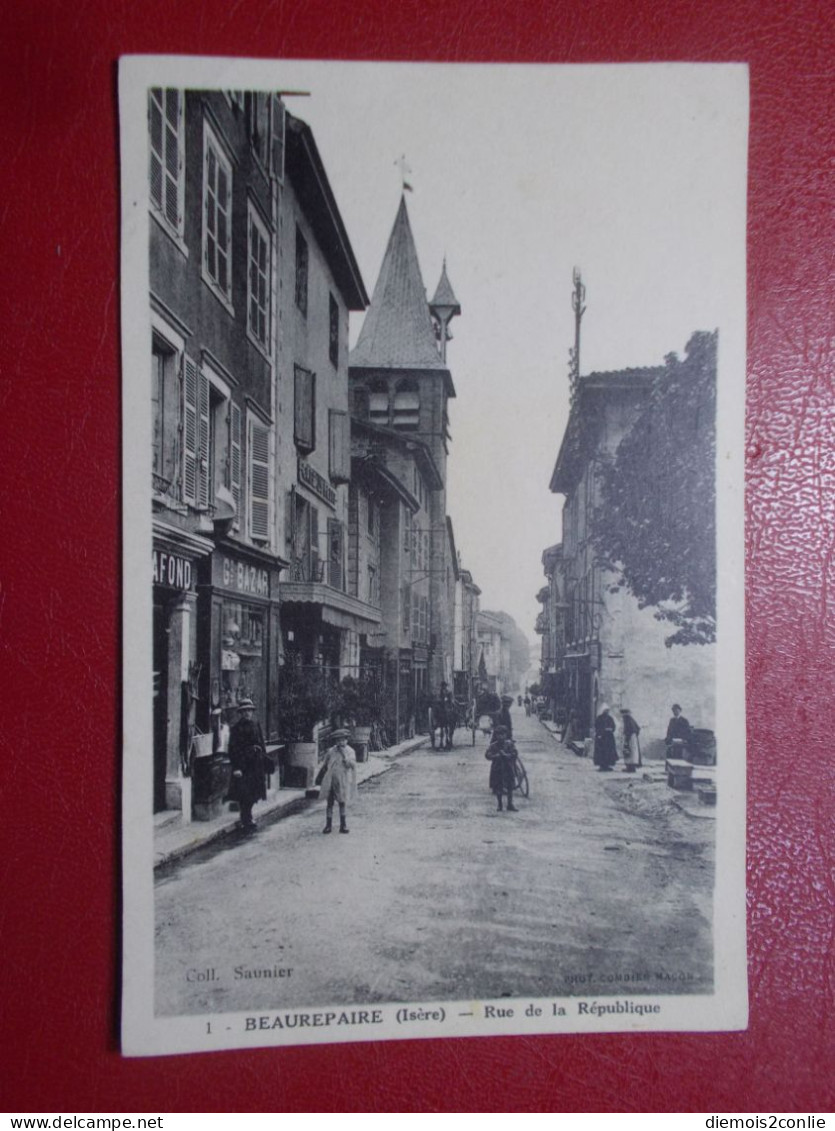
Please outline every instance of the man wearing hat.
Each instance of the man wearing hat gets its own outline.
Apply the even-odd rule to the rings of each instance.
[[[322,833],[329,834],[332,830],[332,819],[334,800],[339,805],[340,825],[339,832],[345,834],[349,833],[346,821],[346,803],[356,797],[356,756],[354,750],[348,743],[348,731],[339,727],[331,733],[333,744],[327,751],[316,779],[320,787],[320,796],[326,797],[326,823]]]
[[[266,800],[266,772],[265,761],[266,749],[263,735],[259,722],[254,718],[255,705],[251,699],[245,698],[236,705],[240,717],[231,729],[229,737],[229,755],[232,773],[227,799],[238,802],[240,810],[240,823],[243,830],[248,833],[254,832],[256,827],[252,817],[252,807],[257,800]]]
[[[516,756],[516,749],[505,727],[497,724],[493,731],[493,740],[485,752],[485,758],[491,762],[489,780],[489,788],[495,794],[497,801],[497,811],[503,811],[503,793],[507,794],[507,811],[516,812],[513,802],[513,791],[515,783],[513,761]]]
[[[692,730],[688,720],[683,716],[681,706],[676,703],[672,705],[672,718],[669,720],[665,742],[668,757],[686,752],[689,747],[692,737]]]
[[[507,733],[507,738],[512,738],[513,732],[513,727],[510,712],[510,707],[513,703],[513,696],[504,694],[501,698],[501,707],[496,717],[495,722],[496,727],[504,727]]]

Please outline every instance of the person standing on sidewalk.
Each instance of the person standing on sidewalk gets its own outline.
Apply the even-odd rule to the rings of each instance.
[[[618,757],[615,739],[616,724],[610,713],[610,708],[604,703],[595,721],[594,762],[600,772],[611,771]]]
[[[266,748],[260,724],[254,717],[255,705],[251,699],[243,699],[237,706],[240,717],[230,730],[228,750],[232,773],[227,799],[238,803],[240,811],[240,825],[244,832],[252,833],[257,829],[251,813],[254,805],[257,800],[266,800]]]
[[[334,744],[327,751],[316,780],[320,787],[320,796],[326,797],[326,823],[322,834],[331,834],[334,801],[338,804],[340,819],[339,832],[345,834],[349,833],[346,820],[346,803],[356,797],[356,756],[354,750],[348,743],[348,731],[344,729],[336,729],[330,736]]]
[[[642,765],[642,761],[639,737],[640,728],[629,709],[623,708],[621,712],[623,728],[623,742],[622,751],[624,763],[624,772],[633,773]]]
[[[506,728],[502,726],[495,726],[493,734],[493,740],[485,752],[485,758],[491,762],[489,780],[489,788],[495,794],[497,801],[497,811],[503,811],[503,794],[507,794],[507,811],[516,812],[513,802],[514,776],[513,761],[517,755],[513,742],[509,737]]]

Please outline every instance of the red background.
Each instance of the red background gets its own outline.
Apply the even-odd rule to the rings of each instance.
[[[835,814],[830,587],[833,580],[833,144],[831,96],[835,39],[832,9],[826,2],[766,0],[587,0],[573,5],[501,0],[286,0],[190,0],[176,5],[132,0],[14,0],[6,6],[0,64],[3,172],[10,179],[2,194],[2,487],[3,819],[3,1108],[8,1111],[364,1110],[369,1111],[835,1111],[835,889],[832,834]],[[118,824],[119,510],[119,353],[116,58],[128,52],[466,61],[557,62],[688,60],[749,62],[751,85],[747,545],[750,1030],[720,1035],[567,1036],[381,1043],[123,1061],[117,1046],[119,869]]]

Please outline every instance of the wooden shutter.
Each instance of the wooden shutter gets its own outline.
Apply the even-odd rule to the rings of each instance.
[[[312,451],[315,446],[315,375],[311,372],[297,366],[295,369],[294,396],[294,427],[296,444],[305,451]]]
[[[285,541],[286,553],[292,564],[295,557],[296,541],[296,492],[295,487],[291,487],[285,498]]]
[[[158,88],[154,88],[149,91],[148,106],[150,149],[150,194],[153,205],[161,211],[163,203],[163,179],[164,129],[162,104],[165,92]]]
[[[285,107],[279,95],[274,93],[272,109],[272,145],[271,170],[279,183],[283,183],[284,177],[285,131]]]
[[[254,539],[267,541],[269,537],[270,468],[269,457],[269,429],[251,420],[249,435],[249,471],[250,535]]]
[[[230,405],[229,422],[229,487],[235,501],[236,513],[235,528],[240,525],[241,503],[242,420],[241,408],[234,403]]]
[[[184,359],[182,388],[183,420],[183,500],[196,505],[198,490],[198,448],[199,442],[198,421],[199,371],[193,359],[186,355]]]
[[[165,194],[164,209],[165,217],[172,226],[179,230],[181,217],[180,210],[180,182],[182,165],[181,142],[181,121],[182,111],[180,91],[168,88],[165,92]]]
[[[331,480],[337,483],[350,482],[350,459],[349,418],[347,412],[334,410],[329,411],[329,472]]]
[[[318,509],[310,505],[309,510],[309,544],[310,580],[315,582],[320,580],[319,554],[319,522]]]
[[[207,376],[202,370],[198,369],[197,376],[197,506],[206,507],[209,501],[209,412],[210,408],[209,395],[209,381]]]
[[[342,523],[336,519],[328,519],[329,574],[329,585],[337,590],[343,590],[344,562],[344,529]]]
[[[404,634],[408,635],[410,633],[411,613],[411,596],[409,587],[405,587],[402,591],[402,626]]]

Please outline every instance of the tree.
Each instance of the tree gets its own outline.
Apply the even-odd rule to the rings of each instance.
[[[676,628],[665,640],[666,646],[714,642],[716,626],[715,463],[716,362],[717,333],[696,332],[687,344],[684,361],[671,353],[650,391],[649,399],[614,454],[600,464],[600,504],[596,509],[593,528],[594,545],[603,565],[617,575],[616,587],[625,586],[643,607],[654,607],[656,618]]]

